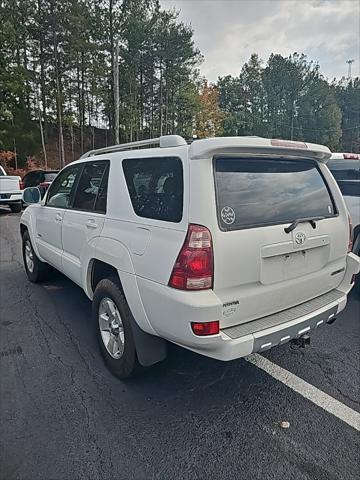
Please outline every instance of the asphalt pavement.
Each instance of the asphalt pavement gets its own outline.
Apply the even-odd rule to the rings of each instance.
[[[112,376],[105,367],[98,351],[91,322],[91,304],[81,289],[59,273],[42,285],[28,283],[22,264],[19,216],[0,209],[0,478],[6,480],[80,480],[217,479],[356,480],[360,470],[360,444],[358,431],[244,359],[222,364],[171,345],[167,360],[137,378],[124,382]],[[271,350],[263,355],[275,364],[296,375],[356,412],[360,412],[359,394],[360,380],[360,305],[359,298],[352,294],[346,309],[333,325],[320,328],[312,335],[310,347],[292,350],[288,344]],[[279,422],[289,422],[288,428],[280,428]]]

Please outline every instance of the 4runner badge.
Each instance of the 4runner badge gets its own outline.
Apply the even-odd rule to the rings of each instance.
[[[305,233],[301,232],[297,232],[295,236],[295,243],[299,245],[303,245],[304,244],[306,240],[306,236]]]
[[[235,214],[234,210],[230,207],[228,206],[226,206],[222,208],[221,212],[221,216],[222,220],[225,224],[230,225],[234,223],[235,219]]]

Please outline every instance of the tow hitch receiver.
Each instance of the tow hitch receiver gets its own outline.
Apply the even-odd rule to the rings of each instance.
[[[293,348],[295,347],[304,348],[308,345],[310,345],[310,336],[307,334],[305,334],[297,338],[292,339],[290,342],[291,347]]]

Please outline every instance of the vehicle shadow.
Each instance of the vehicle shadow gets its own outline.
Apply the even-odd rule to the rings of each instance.
[[[230,362],[222,362],[202,356],[168,342],[168,354],[166,359],[160,363],[144,370],[140,375],[125,382],[112,375],[107,369],[101,358],[91,321],[91,302],[80,288],[59,272],[54,272],[50,280],[43,285],[64,323],[74,337],[78,339],[78,348],[87,358],[92,370],[97,372],[104,379],[111,384],[123,385],[132,390],[153,390],[155,384],[157,392],[161,389],[164,395],[168,389],[172,390],[176,386],[192,391],[196,390],[202,387],[208,387],[227,377],[237,377],[246,375],[253,367],[249,365],[243,360],[237,360]]]
[[[6,207],[0,206],[0,216],[5,216],[9,214],[11,214],[11,210],[10,209]]]

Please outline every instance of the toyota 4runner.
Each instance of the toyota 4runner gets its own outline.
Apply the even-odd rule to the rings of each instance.
[[[143,366],[149,366],[165,358],[167,341],[218,360],[231,360],[300,338],[321,325],[332,322],[345,305],[355,275],[359,270],[359,259],[351,250],[351,235],[347,210],[339,188],[325,164],[331,153],[327,147],[307,143],[249,137],[217,138],[198,140],[189,145],[180,136],[173,135],[91,151],[62,170],[53,182],[42,201],[36,187],[24,190],[24,202],[33,204],[23,213],[20,224],[25,269],[30,281],[38,282],[51,272],[51,266],[59,270],[82,288],[93,303],[93,324],[103,356],[110,369],[121,378],[130,377]]]

